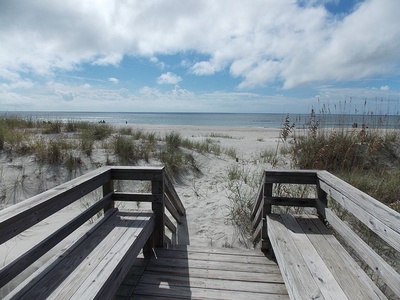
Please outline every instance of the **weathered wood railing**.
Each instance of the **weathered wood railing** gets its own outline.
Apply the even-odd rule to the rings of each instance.
[[[255,242],[260,241],[262,250],[272,250],[268,234],[268,221],[274,219],[269,217],[273,212],[273,206],[284,206],[313,207],[321,220],[336,232],[358,255],[396,295],[400,297],[400,274],[379,255],[358,235],[352,230],[348,224],[340,219],[333,208],[336,207],[349,212],[396,251],[398,256],[400,249],[400,214],[373,198],[326,171],[292,170],[269,170],[264,172],[262,182],[253,211],[252,216],[254,233],[253,237]],[[291,197],[281,197],[273,193],[276,184],[307,184],[316,186],[316,197],[307,198]]]
[[[185,210],[163,167],[103,167],[40,194],[17,204],[0,211],[0,244],[2,244],[49,217],[98,188],[102,188],[103,197],[85,210],[41,241],[37,241],[33,247],[0,269],[0,288],[6,284],[31,265],[100,211],[104,210],[104,219],[114,211],[115,201],[128,201],[151,202],[153,215],[149,220],[155,220],[143,236],[137,237],[143,240],[140,245],[144,244],[144,252],[148,253],[152,247],[162,247],[171,241],[165,234],[166,226],[172,233],[176,233],[176,226],[170,218],[165,213],[167,209],[179,225],[181,221],[181,216],[185,214]],[[114,180],[151,181],[151,193],[130,193],[118,191],[114,191]]]
[[[177,227],[165,213],[165,208],[168,211],[178,224],[181,224],[181,218],[185,213],[185,209],[173,185],[171,180],[163,167],[111,167],[111,180],[105,185],[103,185],[103,194],[107,194],[111,190],[113,190],[113,180],[132,180],[151,181],[151,193],[133,193],[114,192],[112,201],[126,201],[149,202],[152,204],[152,209],[156,216],[156,228],[152,240],[151,247],[162,247],[173,242],[165,233],[165,228],[168,228],[175,235],[177,231]]]
[[[261,247],[263,251],[270,249],[270,245],[268,237],[266,218],[267,215],[272,213],[272,208],[274,205],[279,206],[286,206],[290,207],[294,206],[299,207],[317,207],[317,200],[322,203],[326,203],[326,195],[320,190],[318,194],[321,196],[319,199],[313,198],[283,197],[273,195],[273,190],[274,184],[307,184],[318,185],[317,174],[315,171],[306,171],[302,170],[294,171],[267,171],[264,172],[263,176],[251,217],[254,231],[253,236],[254,242],[258,242],[261,238],[262,243]]]

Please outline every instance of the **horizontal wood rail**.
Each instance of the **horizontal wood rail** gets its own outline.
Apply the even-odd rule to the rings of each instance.
[[[312,170],[266,170],[263,175],[262,182],[255,203],[251,217],[254,232],[253,237],[255,243],[261,240],[261,250],[270,250],[271,246],[268,235],[267,216],[271,214],[273,206],[285,206],[314,207],[320,219],[334,229],[343,239],[377,275],[396,295],[400,297],[400,274],[391,266],[342,220],[336,214],[332,206],[340,203],[341,208],[349,212],[395,250],[398,254],[400,250],[400,214],[368,195],[326,171]],[[282,197],[273,194],[273,189],[275,184],[310,184],[316,187],[316,198]]]
[[[107,212],[113,210],[115,201],[135,201],[152,203],[152,209],[155,216],[155,228],[146,246],[148,250],[153,247],[164,247],[169,240],[165,235],[165,226],[171,231],[176,233],[176,225],[165,215],[165,207],[179,225],[181,218],[185,213],[184,207],[170,180],[163,167],[130,167],[114,166],[100,168],[42,193],[24,201],[0,211],[0,245],[6,242],[93,191],[99,188],[103,189],[103,197],[70,221],[41,241],[28,251],[0,269],[0,287],[2,287],[32,264],[78,228],[103,209],[107,216]],[[151,181],[151,193],[127,193],[114,191],[114,180],[147,181]]]

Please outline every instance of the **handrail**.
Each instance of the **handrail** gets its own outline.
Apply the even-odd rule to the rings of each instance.
[[[395,249],[400,252],[400,239],[397,237],[400,236],[400,214],[372,197],[366,194],[326,171],[320,171],[317,173],[321,188],[334,200],[358,218],[362,222]]]
[[[165,235],[165,226],[174,234],[177,228],[165,213],[165,208],[170,212],[177,222],[181,223],[181,218],[185,213],[184,207],[170,180],[163,167],[133,167],[111,166],[97,169],[26,200],[0,211],[0,244],[2,244],[83,197],[96,189],[103,187],[103,197],[76,217],[47,238],[39,242],[31,249],[38,249],[28,251],[29,255],[23,255],[14,261],[0,269],[0,287],[17,275],[50,250],[59,242],[95,215],[102,210],[107,211],[114,207],[114,201],[125,201],[148,202],[152,203],[152,209],[155,215],[156,227],[147,247],[163,247],[169,239]],[[114,191],[113,184],[114,180],[132,180],[151,181],[153,190],[149,193],[130,193]]]
[[[316,208],[319,217],[325,222],[329,223],[334,229],[361,257],[396,294],[400,295],[400,275],[344,222],[338,217],[328,203],[328,199],[341,205],[342,208],[350,212],[360,221],[397,251],[400,252],[400,214],[368,195],[326,171],[312,170],[268,170],[263,173],[262,182],[253,210],[251,217],[253,229],[253,240],[255,244],[261,240],[261,249],[265,251],[271,249],[267,232],[267,215],[272,213],[272,206],[285,206],[312,207]],[[273,195],[273,185],[282,183],[301,184],[313,184],[316,188],[316,198],[280,197]]]
[[[185,210],[184,206],[181,201],[173,185],[172,186],[172,182],[167,173],[166,172],[164,176],[164,180],[165,190],[166,194],[170,200],[176,210],[180,215],[184,215],[185,214]]]

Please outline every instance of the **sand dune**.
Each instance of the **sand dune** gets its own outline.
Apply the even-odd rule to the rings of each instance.
[[[207,138],[226,149],[230,148],[235,150],[237,154],[235,158],[224,154],[220,155],[193,153],[198,163],[201,167],[201,174],[189,173],[175,183],[175,187],[187,211],[187,217],[189,233],[189,244],[197,246],[232,247],[244,247],[228,218],[229,206],[228,171],[236,166],[253,174],[259,174],[264,169],[272,166],[267,162],[263,162],[259,154],[267,149],[274,152],[279,145],[279,129],[219,127],[173,126],[145,125],[125,125],[150,132],[154,132],[161,136],[171,132],[178,132],[182,137],[195,141],[201,141]],[[105,165],[106,155],[102,149],[96,149],[90,159],[84,159],[82,166],[72,174],[65,170],[44,166],[39,170],[32,156],[13,158],[4,156],[0,158],[2,164],[1,175],[1,184],[8,198],[3,200],[3,206],[25,199],[41,190],[47,189],[94,169],[100,165]],[[7,262],[30,246],[33,241],[47,235],[59,224],[63,224],[64,218],[69,218],[73,212],[79,212],[82,208],[77,204],[66,209],[55,218],[46,221],[24,235],[11,242],[7,242],[0,247],[0,257],[2,264]],[[283,159],[278,162],[280,168],[288,168],[288,163]],[[160,164],[156,160],[150,164]],[[258,176],[255,180],[261,180]],[[60,245],[60,249],[66,245]],[[54,254],[50,253],[47,257]]]

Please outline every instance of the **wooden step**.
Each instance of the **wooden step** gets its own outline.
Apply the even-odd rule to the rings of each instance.
[[[186,246],[181,246],[174,249],[155,249],[155,256],[149,259],[139,258],[131,269],[130,275],[126,277],[117,294],[117,299],[151,299],[200,299],[288,299],[288,294],[276,262],[267,257],[260,251],[243,249],[205,248]]]

